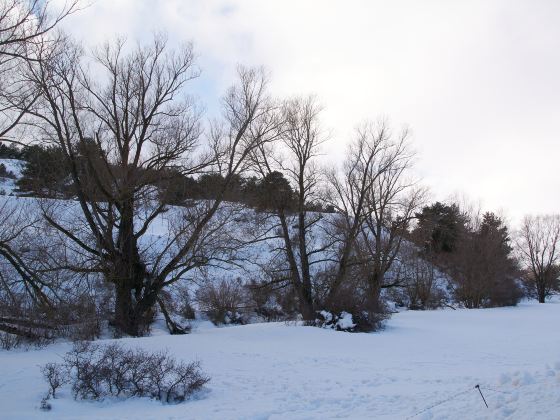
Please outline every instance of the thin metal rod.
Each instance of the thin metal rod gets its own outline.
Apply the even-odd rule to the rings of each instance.
[[[487,403],[482,393],[479,385],[477,384],[475,387],[479,392],[486,406],[486,408],[489,408]]]

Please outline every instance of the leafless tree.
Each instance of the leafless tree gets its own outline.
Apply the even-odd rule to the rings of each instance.
[[[23,255],[30,248],[25,249],[25,244],[30,234],[28,230],[36,224],[37,219],[25,201],[3,200],[0,204],[0,255],[2,262],[0,272],[1,290],[8,296],[18,292],[23,292],[35,303],[43,305],[49,305],[50,301],[45,291],[45,285]]]
[[[420,252],[418,248],[411,242],[407,242],[402,244],[399,257],[398,276],[402,281],[408,302],[409,309],[425,309],[437,307],[440,303],[442,297],[440,292],[437,288],[437,268],[430,256]]]
[[[517,242],[517,246],[522,264],[526,270],[530,282],[536,293],[540,303],[544,303],[546,298],[558,285],[558,278],[559,276],[558,265],[560,241],[560,215],[546,215],[544,216],[526,216],[523,220],[521,228],[518,234]]]
[[[349,150],[342,175],[331,173],[329,177],[333,196],[333,202],[342,218],[342,234],[336,274],[332,282],[329,300],[335,299],[339,287],[345,281],[351,267],[360,266],[367,283],[368,293],[372,301],[376,301],[382,288],[397,286],[400,279],[388,279],[387,275],[399,253],[404,236],[415,213],[424,200],[425,190],[417,187],[416,182],[409,180],[409,171],[412,165],[414,156],[409,147],[407,130],[395,136],[384,121],[377,123],[366,123],[357,129],[356,138]]]
[[[41,334],[52,328],[45,316],[54,307],[57,296],[54,285],[50,277],[41,275],[36,262],[40,257],[40,248],[36,239],[39,233],[38,227],[39,215],[33,208],[29,201],[24,199],[3,199],[0,205],[0,331],[29,340],[36,340],[45,336]]]
[[[310,211],[310,207],[319,202],[321,197],[321,172],[316,162],[321,146],[326,141],[326,135],[321,128],[319,119],[321,109],[314,97],[288,99],[283,105],[281,111],[281,124],[279,136],[279,144],[274,144],[280,156],[272,150],[262,147],[253,155],[261,176],[271,176],[275,171],[283,175],[294,189],[294,197],[288,195],[282,200],[278,200],[278,194],[270,205],[276,223],[271,226],[277,226],[278,236],[283,244],[276,249],[282,254],[282,260],[287,262],[285,270],[283,264],[278,268],[282,274],[275,281],[280,282],[287,279],[297,295],[300,312],[304,320],[313,320],[315,316],[316,297],[314,291],[314,267],[324,262],[322,254],[329,245],[317,240],[319,225],[324,216],[320,212]]]
[[[99,332],[100,321],[97,310],[104,306],[103,292],[84,269],[80,276],[68,269],[73,264],[79,267],[78,260],[66,246],[65,242],[56,231],[43,220],[37,200],[25,198],[10,198],[2,201],[0,211],[0,330],[34,341],[56,336],[92,338]],[[97,300],[92,299],[97,294]]]
[[[8,136],[18,125],[28,109],[32,106],[37,99],[38,92],[33,87],[26,83],[21,73],[22,64],[27,61],[35,61],[37,50],[48,46],[53,47],[58,41],[58,36],[53,32],[62,20],[79,9],[80,5],[80,0],[69,0],[60,7],[53,7],[50,1],[36,0],[0,0],[0,140],[4,141],[21,143],[12,136]]]
[[[54,9],[49,1],[35,0],[0,0],[0,141],[22,143],[10,135],[21,125],[23,117],[38,98],[38,93],[22,76],[22,71],[30,61],[36,62],[36,53],[39,46],[46,48],[55,46],[58,38],[54,32],[55,27],[65,18],[79,9],[79,0],[71,0],[60,7]],[[30,206],[23,201],[5,201],[0,204],[0,262],[2,267],[0,274],[2,297],[7,299],[3,303],[3,307],[21,307],[21,302],[16,302],[22,295],[34,305],[50,307],[52,295],[48,293],[49,283],[43,279],[30,259],[30,242],[25,247],[24,242],[29,239],[29,232],[35,225],[38,219],[30,211]],[[12,332],[18,332],[17,327],[3,325]]]
[[[71,218],[66,222],[60,218],[56,206],[73,204],[44,205],[44,218],[56,229],[64,235],[73,248],[73,252],[82,256],[87,263],[73,269],[100,273],[115,288],[114,324],[123,332],[136,336],[144,332],[161,290],[185,277],[189,271],[208,264],[213,256],[206,253],[205,243],[221,233],[221,222],[214,224],[223,199],[223,194],[231,179],[246,168],[246,157],[262,142],[267,141],[267,133],[262,131],[263,123],[269,116],[272,106],[266,92],[266,79],[262,71],[239,68],[239,83],[229,90],[224,99],[224,117],[222,122],[213,124],[204,144],[197,110],[185,91],[188,82],[198,75],[191,44],[176,50],[168,49],[165,37],[156,34],[152,43],[127,51],[123,41],[118,40],[95,51],[90,61],[80,49],[67,40],[55,51],[47,49],[37,64],[28,65],[28,77],[41,96],[29,113],[33,118],[28,123],[35,127],[41,137],[61,147],[70,166],[73,187],[77,202],[74,209],[82,215],[79,221]],[[170,168],[189,176],[209,171],[219,172],[225,179],[223,190],[214,201],[195,204],[179,213],[169,210],[165,203],[157,201],[156,184],[165,177]],[[154,224],[168,216],[169,234],[165,239],[153,241],[149,239]],[[91,75],[91,65],[103,76],[95,78]],[[180,332],[178,327],[171,332]]]

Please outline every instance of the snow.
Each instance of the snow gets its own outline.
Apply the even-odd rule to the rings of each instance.
[[[545,419],[560,418],[560,302],[541,304],[526,302],[517,307],[479,310],[406,311],[393,315],[383,331],[369,334],[349,333],[283,323],[256,324],[207,329],[202,323],[191,335],[175,336],[156,334],[151,337],[119,340],[124,344],[154,350],[166,348],[178,358],[200,361],[203,369],[212,378],[205,391],[191,401],[174,406],[145,399],[81,402],[72,400],[68,387],[62,390],[58,399],[51,400],[52,410],[45,413],[37,408],[47,388],[41,377],[38,366],[49,361],[56,361],[72,346],[68,343],[58,343],[39,350],[0,351],[0,417],[12,419],[118,419],[318,419],[341,418],[364,419],[405,419],[419,413],[414,419]],[[488,404],[486,408],[476,388],[478,383]]]
[[[0,159],[0,163],[5,165],[6,168],[8,172],[12,172],[15,176],[16,178],[20,178],[22,175],[22,173],[25,162],[21,160],[15,159]]]
[[[341,330],[345,330],[350,329],[355,327],[356,325],[353,321],[352,314],[343,311],[340,318],[337,323],[337,325]]]
[[[4,164],[8,172],[12,172],[18,180],[21,177],[24,165],[23,161],[15,159],[0,159],[0,164]],[[16,188],[15,179],[5,178],[0,177],[0,190],[7,194],[13,193],[13,190]]]
[[[322,315],[326,322],[330,322],[331,321],[333,317],[331,313],[327,311],[323,310],[319,312]]]

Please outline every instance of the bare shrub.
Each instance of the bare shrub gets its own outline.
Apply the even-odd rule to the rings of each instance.
[[[295,295],[295,291],[287,284],[277,286],[268,282],[259,282],[252,280],[246,287],[250,305],[256,314],[267,322],[283,321],[295,318],[298,311],[297,308],[298,307]]]
[[[103,320],[102,312],[103,306],[92,297],[85,294],[74,297],[66,297],[47,306],[33,302],[27,296],[22,293],[13,292],[9,294],[10,299],[5,299],[4,290],[0,290],[0,332],[4,333],[0,337],[0,346],[7,349],[23,345],[41,347],[49,344],[56,338],[66,338],[74,341],[83,340],[92,340],[99,337]]]
[[[0,332],[0,349],[6,350],[10,350],[18,347],[23,344],[22,343],[22,337],[17,335],[4,332]]]
[[[209,283],[197,290],[196,295],[197,302],[201,311],[205,313],[212,322],[217,325],[222,324],[242,324],[246,323],[244,312],[247,306],[246,303],[247,300],[246,291],[240,279],[224,279],[215,283]]]
[[[195,319],[195,314],[190,304],[188,289],[184,286],[174,288],[177,290],[163,290],[157,299],[160,314],[164,317],[167,327],[171,334],[185,334],[190,332],[191,330],[190,320]]]
[[[4,178],[15,179],[16,177],[12,171],[7,170],[6,166],[2,163],[0,163],[0,178]]]
[[[403,280],[403,286],[400,292],[404,294],[405,305],[411,309],[433,309],[441,306],[445,298],[444,292],[438,286],[437,281],[438,273],[437,268],[430,255],[416,249],[413,245],[407,244],[402,250],[400,257],[399,275]]]
[[[98,338],[101,332],[103,318],[101,312],[104,307],[102,303],[95,301],[94,297],[84,294],[71,301],[64,302],[60,304],[49,314],[53,322],[60,330],[60,335],[68,338],[74,341],[91,340]]]
[[[57,363],[53,363],[51,362],[44,365],[41,369],[44,378],[48,383],[50,388],[49,390],[48,397],[56,398],[56,390],[66,383],[68,379],[66,369],[64,365]]]
[[[43,374],[50,387],[49,395],[54,396],[56,391],[63,383],[71,383],[74,398],[100,400],[107,396],[122,397],[149,397],[170,403],[183,401],[206,384],[210,379],[202,373],[198,362],[187,363],[177,360],[165,351],[152,353],[139,349],[126,349],[121,344],[99,345],[88,342],[76,342],[72,350],[65,355],[63,364],[49,363],[42,368]]]
[[[0,347],[7,350],[22,346],[33,346],[37,348],[43,347],[49,344],[58,336],[56,327],[52,325],[47,321],[43,321],[37,315],[40,313],[37,311],[32,313],[32,316],[26,317],[19,316],[18,312],[12,315],[0,313]]]
[[[180,316],[186,320],[193,320],[196,318],[195,309],[193,308],[191,295],[189,292],[188,288],[183,286],[178,288],[179,293],[174,298],[174,302],[176,311]]]
[[[50,411],[52,408],[51,404],[48,401],[49,398],[46,396],[41,400],[40,409],[43,411]]]
[[[326,301],[324,311],[317,311],[317,316],[314,324],[321,327],[327,327],[352,332],[366,332],[375,331],[381,328],[383,322],[387,317],[388,311],[382,297],[379,293],[370,293],[369,286],[365,280],[364,271],[368,268],[365,266],[357,265],[348,270],[345,282],[339,285],[335,295],[331,294],[330,299]],[[350,328],[341,328],[337,327],[339,319],[347,318],[350,314],[354,326]],[[327,279],[324,281],[332,281],[331,277],[326,275]]]

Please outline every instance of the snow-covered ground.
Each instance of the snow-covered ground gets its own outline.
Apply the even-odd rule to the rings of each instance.
[[[384,331],[370,334],[354,334],[276,323],[218,328],[201,326],[190,335],[174,336],[160,334],[140,339],[121,339],[124,344],[155,350],[165,348],[178,357],[187,360],[197,359],[212,378],[205,391],[194,400],[179,405],[166,405],[145,399],[123,401],[83,402],[73,400],[68,389],[63,390],[48,413],[39,410],[39,401],[46,391],[38,366],[49,361],[55,361],[70,348],[70,344],[59,343],[40,350],[0,352],[0,419],[79,419],[84,418],[107,419],[317,419],[340,418],[363,419],[406,419],[420,412],[414,419],[560,419],[560,301],[545,304],[524,303],[514,308],[471,310],[408,311],[393,315]],[[479,383],[490,408],[485,407],[478,391],[474,388]]]

